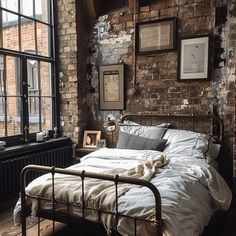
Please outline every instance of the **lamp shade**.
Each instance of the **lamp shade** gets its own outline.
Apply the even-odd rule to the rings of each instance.
[[[114,132],[116,128],[116,123],[113,121],[109,119],[111,118],[108,118],[108,121],[104,122],[103,126],[106,130],[110,132]]]

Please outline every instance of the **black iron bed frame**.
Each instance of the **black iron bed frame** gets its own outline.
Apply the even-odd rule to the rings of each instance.
[[[40,218],[49,219],[53,221],[53,234],[55,231],[55,221],[71,224],[75,223],[80,225],[82,229],[82,232],[85,232],[84,225],[89,224],[91,227],[96,228],[97,235],[104,235],[107,233],[101,223],[101,214],[110,214],[115,217],[116,224],[115,229],[112,230],[111,235],[120,235],[117,230],[118,221],[120,217],[126,217],[133,220],[134,226],[134,235],[137,236],[137,225],[139,220],[147,222],[156,226],[156,236],[162,236],[162,227],[163,223],[162,221],[161,198],[158,189],[148,181],[115,175],[111,175],[95,173],[83,171],[65,169],[53,167],[34,165],[28,165],[22,170],[21,177],[21,200],[22,234],[24,236],[26,235],[26,219],[29,214],[26,204],[26,197],[34,198],[37,199],[39,209],[37,213],[38,219],[38,235],[40,235]],[[152,191],[155,201],[155,220],[148,220],[133,216],[122,215],[119,211],[118,204],[118,185],[121,183],[127,183],[135,185],[144,186],[148,188]],[[223,123],[217,114],[209,115],[164,115],[149,113],[142,113],[138,114],[128,114],[123,116],[122,122],[127,119],[136,121],[142,124],[154,125],[158,119],[168,122],[172,122],[172,120],[177,120],[177,126],[182,126],[181,128],[191,129],[186,124],[188,121],[193,131],[200,127],[195,125],[199,122],[206,122],[210,120],[212,135],[217,138],[218,141],[222,141],[224,133],[224,128]],[[114,181],[114,190],[116,194],[115,207],[115,211],[113,212],[100,209],[96,209],[86,206],[84,196],[84,182],[85,178],[91,178],[110,181]],[[27,195],[25,191],[27,173],[31,171],[38,171],[41,173],[51,173],[52,177],[52,210],[50,211],[41,209],[40,206],[42,201],[47,200],[42,197],[32,196]],[[77,176],[82,180],[82,200],[81,204],[75,205],[68,202],[62,202],[55,199],[54,184],[55,186],[54,177],[55,173]],[[97,212],[98,216],[98,222],[92,222],[85,218],[85,210],[93,210]],[[70,215],[70,207],[78,207],[82,212],[82,217],[77,217]],[[67,209],[67,213],[60,213],[56,212],[56,204],[65,204]],[[178,120],[182,121],[179,124]]]

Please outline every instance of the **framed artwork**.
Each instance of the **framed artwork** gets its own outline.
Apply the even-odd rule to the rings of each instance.
[[[89,130],[85,130],[84,132],[83,143],[83,147],[90,148],[96,148],[96,144],[97,140],[99,140],[101,136],[101,131],[95,131]]]
[[[177,22],[177,18],[173,17],[169,18],[167,18],[156,20],[145,22],[140,22],[136,23],[136,35],[135,39],[136,43],[136,53],[138,54],[157,53],[163,52],[174,51],[176,50],[176,36]]]
[[[180,39],[180,48],[178,58],[178,75],[177,80],[180,81],[184,81],[205,80],[209,80],[210,78],[210,37],[209,35],[205,35],[203,36],[199,36],[188,38],[184,38]]]
[[[124,65],[122,62],[121,64],[105,65],[101,65],[99,68],[99,101],[100,109],[103,110],[123,110],[124,108]]]
[[[106,139],[98,139],[100,140],[96,140],[96,149],[105,148],[106,146]]]

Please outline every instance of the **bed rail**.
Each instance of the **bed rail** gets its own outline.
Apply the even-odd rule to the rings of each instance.
[[[88,209],[85,204],[84,193],[84,182],[85,178],[90,178],[103,180],[110,181],[114,182],[115,189],[114,189],[116,197],[115,204],[115,212],[110,212],[104,211],[100,209],[92,209],[105,213],[111,214],[115,216],[116,226],[117,227],[119,217],[125,217],[132,218],[134,221],[135,230],[134,235],[138,235],[137,234],[136,224],[137,220],[142,220],[147,221],[152,224],[156,226],[156,234],[154,235],[161,236],[162,234],[162,218],[161,199],[160,194],[157,188],[151,183],[145,180],[128,177],[121,176],[117,175],[112,176],[112,175],[82,171],[69,169],[65,169],[53,167],[34,165],[28,165],[22,170],[20,179],[21,183],[21,192],[22,226],[22,235],[26,236],[26,220],[27,216],[26,197],[33,197],[26,194],[25,190],[26,184],[26,176],[29,171],[37,171],[45,173],[51,173],[52,177],[52,204],[53,208],[52,211],[53,228],[53,232],[55,232],[55,223],[56,219],[55,208],[54,206],[57,202],[54,191],[55,187],[54,177],[55,173],[77,176],[81,178],[82,184],[82,216],[82,220],[86,220],[84,214],[85,209]],[[118,183],[126,183],[134,185],[143,186],[148,188],[152,191],[155,201],[155,220],[146,220],[131,216],[127,216],[123,215],[119,212],[118,205]],[[70,202],[64,202],[68,207],[68,211],[69,213]],[[36,197],[40,202],[40,197]],[[38,234],[40,231],[38,229]]]
[[[197,132],[201,132],[215,137],[217,141],[222,142],[224,137],[224,126],[223,122],[215,110],[212,114],[166,114],[152,113],[144,112],[133,114],[127,114],[123,115],[121,119],[121,123],[127,120],[135,121],[142,125],[152,125],[159,124],[162,122],[167,123],[171,123],[171,127],[175,128],[191,130]]]

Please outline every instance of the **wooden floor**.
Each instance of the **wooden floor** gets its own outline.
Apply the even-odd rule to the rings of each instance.
[[[13,211],[16,201],[17,200],[11,200],[0,205],[0,236],[21,236],[21,226],[15,226],[13,220]],[[234,196],[228,217],[224,228],[220,236],[236,236],[236,193]],[[61,223],[56,223],[55,227],[56,231],[56,236],[65,236],[69,235],[71,236],[76,235],[76,231],[71,228],[65,227],[67,226]],[[40,223],[41,227],[40,228],[40,236],[49,236],[53,235],[53,231],[52,222],[48,220],[42,220]],[[37,218],[30,217],[27,222],[27,235],[34,236],[38,235]],[[214,236],[213,234],[208,236]]]

